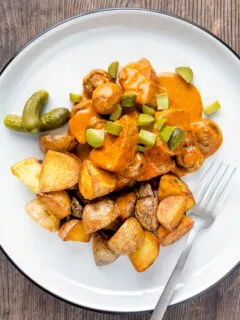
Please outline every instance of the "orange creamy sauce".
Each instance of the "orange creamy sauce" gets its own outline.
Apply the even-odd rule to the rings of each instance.
[[[158,81],[160,88],[161,92],[167,91],[169,96],[170,104],[170,108],[175,108],[182,109],[188,112],[190,116],[191,121],[196,121],[201,119],[202,117],[203,106],[201,96],[199,92],[195,86],[191,84],[187,84],[181,77],[174,73],[164,72],[165,73],[160,73],[158,77]]]

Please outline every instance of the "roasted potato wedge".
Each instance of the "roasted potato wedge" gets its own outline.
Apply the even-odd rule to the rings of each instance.
[[[39,193],[37,194],[37,198],[43,202],[46,206],[49,211],[57,217],[57,218],[62,219],[70,215],[71,211],[71,201],[69,196],[66,191],[58,191],[54,192],[44,193]]]
[[[173,195],[175,196],[170,196],[166,198],[161,201],[158,207],[157,213],[157,217],[159,221],[167,230],[172,231],[178,226],[182,218],[185,211],[186,203],[186,196],[182,195]]]
[[[86,144],[78,144],[75,150],[75,153],[78,158],[82,161],[86,160],[87,159],[88,159],[90,152],[92,148],[93,147],[89,146],[86,142]]]
[[[28,158],[18,162],[11,167],[11,171],[13,175],[20,179],[23,183],[27,185],[30,189],[35,194],[39,192],[39,181],[41,169],[41,165],[37,159],[35,158]]]
[[[73,187],[78,183],[81,165],[81,161],[75,156],[67,154],[49,150],[46,154],[43,162],[40,177],[40,192],[44,192],[59,191],[67,189]]]
[[[119,217],[116,219],[108,225],[107,226],[103,228],[103,230],[110,231],[111,231],[115,232],[122,224],[121,219],[120,221]]]
[[[43,202],[42,203],[39,199],[35,198],[28,202],[25,207],[26,212],[40,225],[44,228],[45,228],[53,232],[57,231],[59,229],[60,223],[60,219],[58,218],[49,211]]]
[[[153,196],[149,196],[137,200],[136,206],[135,209],[135,216],[140,223],[144,229],[151,231],[157,230],[159,223],[157,217],[158,202],[157,197]]]
[[[142,245],[144,241],[144,232],[141,226],[135,217],[129,217],[117,231],[110,239],[108,242],[110,249],[116,253],[121,255],[125,255],[130,254],[138,250]]]
[[[95,262],[97,266],[101,266],[109,264],[115,261],[119,256],[119,255],[114,252],[109,248],[107,239],[102,233],[98,232],[97,232],[93,234],[93,238],[92,243],[93,251]]]
[[[134,208],[136,201],[136,193],[134,192],[128,192],[130,193],[126,193],[116,198],[116,206],[117,204],[119,211],[120,209],[121,216],[120,214],[120,219],[123,221],[130,217],[134,210]]]
[[[59,235],[62,240],[67,241],[72,241],[89,242],[90,238],[91,238],[91,234],[86,234],[83,227],[83,223],[81,220],[75,219],[71,219],[63,224],[60,229],[59,231]]]
[[[187,211],[191,209],[195,204],[195,201],[192,193],[186,184],[179,178],[172,174],[166,174],[161,177],[158,190],[158,197],[161,201],[162,200],[167,197],[173,195],[186,195],[186,206],[185,210]]]
[[[139,188],[137,192],[137,198],[139,199],[150,196],[150,197],[155,195],[154,194],[151,186],[149,183],[142,183]]]
[[[154,262],[158,256],[159,252],[159,244],[158,239],[152,232],[148,231],[144,231],[144,241],[141,247],[135,252],[129,255],[129,257],[133,265],[137,272],[142,272],[149,268]]]
[[[44,135],[46,136],[41,136],[39,141],[40,145],[40,149],[41,149],[43,153],[45,153],[49,150],[61,152],[68,152],[73,150],[77,146],[77,142],[73,136],[67,135]]]
[[[74,197],[72,197],[71,204],[71,215],[76,218],[81,219],[82,217],[83,207],[78,200]]]
[[[158,229],[158,234],[159,242],[161,246],[166,246],[171,244],[175,242],[185,235],[193,226],[194,222],[192,218],[189,217],[184,215],[181,220],[180,223],[176,229],[172,231],[172,232],[166,229],[165,227],[161,226]]]
[[[88,204],[84,207],[83,212],[82,218],[83,222],[83,226],[86,233],[92,233],[101,229],[107,226],[117,218],[120,214],[120,212],[115,204],[115,202],[109,199],[102,199]]]
[[[82,164],[81,168],[79,184],[79,189],[84,198],[91,200],[105,195],[113,191],[116,185],[116,179],[114,175],[97,167],[96,165],[89,160],[85,160]]]
[[[116,177],[116,181],[117,179],[116,185],[114,191],[118,191],[124,189],[126,186],[126,188],[130,188],[133,187],[136,182],[134,179],[128,178],[125,177],[120,174],[116,173],[115,175]]]

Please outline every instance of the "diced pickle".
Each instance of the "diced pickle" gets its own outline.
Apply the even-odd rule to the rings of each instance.
[[[158,131],[160,131],[163,127],[164,125],[167,121],[167,119],[163,118],[159,119],[158,119],[156,123]]]
[[[177,148],[184,140],[184,132],[183,130],[179,128],[175,128],[168,142],[169,149],[172,150]]]
[[[74,103],[79,103],[81,101],[82,97],[80,94],[70,93],[69,97],[70,95],[70,101]]]
[[[140,152],[144,153],[146,151],[146,147],[139,145],[137,145],[136,148],[136,152]]]
[[[118,61],[115,61],[111,63],[108,68],[108,72],[112,79],[113,77],[114,81],[117,77],[117,75],[119,63]]]
[[[166,126],[164,127],[163,127],[159,133],[159,137],[161,138],[163,142],[168,143],[169,140],[175,129],[175,127],[171,126]]]
[[[105,130],[106,131],[111,134],[116,136],[120,136],[119,135],[122,129],[122,126],[119,124],[115,122],[107,121],[104,128]]]
[[[114,112],[110,115],[109,120],[114,121],[115,121],[119,119],[122,113],[122,108],[120,104],[118,104]]]
[[[168,93],[161,93],[156,96],[157,102],[157,109],[160,110],[165,110],[169,108],[169,100]]]
[[[156,139],[156,134],[153,133],[145,130],[143,129],[141,129],[139,135],[138,142],[141,144],[145,144],[143,145],[149,146],[151,147],[155,145]]]
[[[123,94],[121,98],[121,106],[124,107],[133,107],[135,106],[135,102],[136,100],[137,94],[133,92],[129,92],[124,94]]]
[[[175,69],[176,73],[184,79],[187,83],[191,83],[193,78],[193,72],[191,68],[186,66],[180,66]]]
[[[154,121],[155,120],[153,116],[148,114],[140,114],[137,121],[137,125],[141,127],[145,127],[151,125]]]
[[[203,108],[204,113],[207,115],[209,115],[215,112],[221,108],[221,106],[219,102],[220,101],[215,100],[217,101],[215,101],[209,105],[208,105],[204,107]]]
[[[143,105],[142,108],[142,110],[144,114],[153,115],[155,114],[155,109],[146,105]]]
[[[104,132],[103,128],[102,130],[92,129],[90,128],[86,130],[86,140],[89,145],[96,148],[101,147],[103,143],[104,137]]]

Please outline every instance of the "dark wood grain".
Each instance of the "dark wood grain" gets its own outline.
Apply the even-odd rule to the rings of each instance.
[[[148,0],[142,1],[112,0],[15,0],[0,0],[0,70],[11,56],[29,40],[46,28],[64,19],[82,12],[99,8],[116,7],[145,7],[165,11],[172,14],[176,14],[195,22],[208,29],[225,41],[239,54],[240,50],[240,0]],[[89,311],[69,305],[46,293],[27,280],[7,259],[1,252],[0,257],[0,320],[69,320],[75,319],[98,320],[131,320],[145,320],[150,318],[150,314],[118,315],[105,314]],[[165,320],[240,320],[240,270],[238,269],[210,291],[191,301],[169,308]]]

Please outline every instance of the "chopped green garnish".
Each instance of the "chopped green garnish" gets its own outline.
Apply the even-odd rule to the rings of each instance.
[[[145,127],[151,125],[155,120],[155,119],[152,115],[144,114],[140,114],[137,120],[137,125],[141,127]]]
[[[157,109],[160,110],[165,110],[169,108],[169,100],[168,93],[160,93],[162,94],[157,94],[156,98],[157,100]]]
[[[184,79],[187,83],[191,83],[193,78],[193,72],[191,68],[189,67],[184,66],[180,66],[175,69],[176,73]]]
[[[117,75],[119,63],[118,61],[115,61],[111,63],[108,68],[108,72],[111,77],[115,80],[117,77]]]
[[[137,94],[133,92],[129,92],[124,94],[123,94],[121,98],[121,106],[124,107],[133,107],[135,106],[135,102],[136,100]]]
[[[159,133],[159,137],[161,138],[163,142],[168,143],[169,140],[172,134],[175,129],[175,127],[171,126],[164,126]]]
[[[122,129],[122,126],[119,124],[115,122],[107,121],[104,128],[105,130],[106,131],[111,134],[116,136],[120,136],[119,135]]]
[[[89,145],[96,148],[101,147],[103,143],[104,137],[104,131],[103,129],[99,130],[90,128],[86,130],[86,140]]]
[[[155,109],[146,105],[143,105],[142,108],[142,110],[144,114],[153,115],[155,114]]]
[[[139,145],[137,145],[136,148],[136,152],[140,152],[145,153],[146,149],[146,147]]]
[[[206,115],[209,115],[215,112],[221,108],[221,106],[219,102],[220,101],[215,100],[217,101],[215,101],[211,104],[207,106],[203,107],[203,110]]]
[[[156,134],[150,132],[143,129],[141,129],[139,135],[138,139],[138,143],[143,144],[147,146],[150,146],[151,147],[155,145],[156,139]]]
[[[172,150],[177,148],[184,140],[184,132],[183,130],[179,128],[175,128],[168,142],[169,149]]]
[[[70,93],[70,101],[74,103],[79,103],[81,101],[82,97],[81,95],[73,93]]]
[[[122,106],[121,108],[120,104],[118,104],[114,112],[110,115],[109,120],[114,121],[118,120],[120,117],[122,113]]]
[[[159,119],[156,121],[157,128],[159,132],[163,127],[164,125],[167,121],[167,119],[163,118]]]

